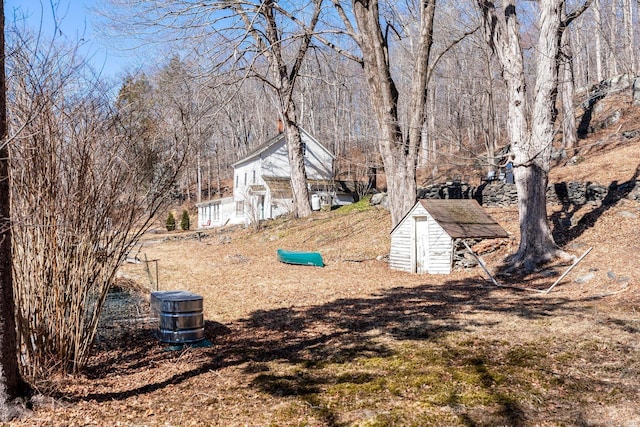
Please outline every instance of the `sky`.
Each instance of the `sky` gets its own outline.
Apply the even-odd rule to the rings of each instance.
[[[100,75],[106,79],[120,80],[126,71],[138,65],[133,53],[121,51],[99,35],[95,29],[100,23],[99,19],[91,12],[91,8],[101,0],[4,0],[5,20],[7,27],[13,22],[17,22],[19,27],[23,24],[34,32],[42,27],[43,39],[50,40],[56,32],[55,22],[58,21],[57,38],[72,43],[80,41],[82,45],[80,52]]]

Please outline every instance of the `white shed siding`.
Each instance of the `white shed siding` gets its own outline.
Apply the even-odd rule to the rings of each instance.
[[[427,218],[427,227],[422,228],[428,233],[428,256],[421,264],[425,267],[427,274],[447,274],[451,272],[453,248],[453,240],[446,232],[418,202],[392,232],[391,239],[391,250],[389,260],[390,268],[408,272],[416,273],[416,246],[418,237],[416,235],[416,218]]]
[[[415,272],[416,267],[415,256],[415,216],[422,217],[429,215],[422,205],[416,204],[396,228],[392,231],[391,240],[391,248],[389,260],[390,266],[393,269],[410,272]]]
[[[391,237],[391,249],[389,259],[390,268],[403,271],[412,272],[412,257],[413,241],[412,236],[413,234],[412,221],[404,221],[404,223],[399,225],[394,231]]]
[[[452,239],[440,225],[429,215],[428,220],[429,246],[428,261],[428,274],[447,274],[451,273],[453,243]]]

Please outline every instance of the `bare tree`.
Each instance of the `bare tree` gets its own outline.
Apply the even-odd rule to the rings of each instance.
[[[558,74],[561,37],[568,24],[590,6],[590,0],[563,19],[564,0],[543,0],[539,2],[540,26],[537,50],[534,96],[532,110],[533,118],[530,124],[527,118],[523,52],[521,48],[520,29],[515,1],[507,1],[500,13],[492,1],[477,0],[483,14],[486,34],[500,61],[508,91],[509,106],[508,133],[514,158],[514,174],[519,197],[518,201],[520,232],[520,242],[518,250],[508,261],[513,268],[523,268],[526,272],[543,262],[567,255],[556,246],[547,218],[546,195],[551,150],[555,132],[554,125],[556,114],[555,104],[558,85]]]
[[[562,125],[563,147],[565,151],[569,151],[569,155],[573,155],[577,147],[577,137],[576,114],[574,103],[574,96],[575,92],[574,88],[575,82],[573,68],[573,51],[571,45],[571,39],[568,29],[563,32],[561,38],[560,63],[561,68],[560,81],[560,86],[562,106]],[[566,10],[562,15],[566,20]],[[565,10],[567,6],[565,3]]]
[[[600,82],[603,78],[603,72],[602,33],[601,5],[601,0],[594,0],[594,15],[596,27],[596,30],[594,35],[595,39],[595,53],[596,69],[596,81]]]
[[[633,16],[633,0],[623,0],[622,6],[623,12],[623,19],[624,33],[622,37],[623,41],[623,48],[625,64],[625,67],[629,73],[634,73],[639,70],[636,64],[635,41],[635,32]]]
[[[246,9],[237,4],[231,8],[242,18],[246,30],[253,38],[256,45],[260,51],[268,60],[271,77],[263,76],[264,81],[271,85],[276,92],[279,103],[279,111],[283,121],[288,150],[288,154],[291,173],[291,184],[294,207],[294,214],[299,217],[305,217],[311,213],[311,209],[305,169],[301,135],[298,123],[298,115],[294,98],[294,91],[298,77],[320,15],[322,0],[314,0],[311,4],[312,9],[308,23],[301,22],[289,12],[283,9],[273,0],[265,0],[255,11],[253,16],[249,16]],[[287,61],[285,57],[286,52],[284,48],[283,29],[278,23],[276,14],[289,15],[292,21],[300,24],[301,32],[293,37],[298,45],[291,60]]]
[[[334,7],[343,24],[341,31],[350,36],[359,49],[360,58],[340,48],[336,49],[362,65],[368,88],[369,99],[378,127],[375,139],[383,162],[389,200],[392,226],[398,223],[416,201],[416,171],[428,128],[429,83],[440,60],[475,30],[463,24],[453,31],[443,31],[432,56],[437,0],[416,0],[404,4],[375,0],[367,1],[355,0],[348,2],[333,0]],[[335,44],[325,41],[327,45],[336,48]],[[452,85],[444,89],[450,90]]]
[[[399,114],[399,90],[392,74],[392,61],[390,55],[390,43],[392,35],[396,30],[389,21],[383,30],[380,3],[376,0],[367,1],[353,0],[352,5],[352,12],[355,24],[349,19],[350,14],[344,9],[340,1],[334,0],[334,6],[343,20],[347,33],[351,35],[358,45],[362,54],[362,62],[369,89],[372,106],[379,126],[378,146],[383,160],[389,195],[392,226],[398,223],[415,202],[416,196],[416,169],[418,162],[418,153],[421,146],[427,107],[427,88],[431,49],[433,42],[433,28],[436,0],[423,0],[419,2],[417,12],[419,17],[418,34],[414,44],[414,62],[412,70],[412,86],[408,95],[408,101],[410,115],[405,133],[402,129]]]
[[[15,324],[15,307],[12,274],[12,249],[11,212],[9,154],[7,143],[8,133],[7,110],[7,93],[5,69],[5,45],[4,2],[0,1],[0,8],[0,421],[8,421],[19,415],[19,407],[14,400],[24,394],[24,385],[18,370],[16,329]]]
[[[210,62],[213,72],[228,74],[231,79],[257,78],[274,91],[278,114],[284,125],[291,169],[291,183],[296,216],[306,216],[311,212],[300,132],[294,95],[298,75],[311,42],[313,32],[320,16],[322,0],[310,0],[303,3],[282,5],[275,0],[255,1],[216,1],[198,4],[183,0],[174,0],[160,3],[153,0],[138,0],[134,2],[115,0],[110,0],[111,8],[104,12],[115,22],[119,22],[121,31],[140,34],[151,31],[152,42],[160,42],[166,34],[172,40],[188,41],[189,50],[197,56]],[[230,95],[234,95],[233,91],[227,91]]]

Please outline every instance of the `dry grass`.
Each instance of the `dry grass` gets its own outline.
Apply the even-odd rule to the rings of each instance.
[[[441,276],[420,276],[390,270],[383,257],[389,252],[389,213],[376,208],[315,214],[308,220],[272,222],[263,231],[239,230],[209,233],[198,240],[195,233],[148,234],[139,256],[158,260],[160,289],[188,289],[204,296],[207,338],[213,345],[173,351],[153,338],[152,326],[140,320],[123,324],[100,342],[85,377],[53,379],[47,388],[55,400],[45,399],[30,419],[12,425],[279,425],[303,426],[472,425],[631,425],[640,422],[639,391],[640,357],[638,346],[640,298],[638,269],[628,267],[638,250],[638,220],[620,216],[621,211],[640,214],[639,204],[623,201],[600,214],[595,224],[568,242],[566,248],[576,254],[593,245],[593,251],[550,295],[492,286],[478,268]],[[322,268],[290,266],[276,262],[275,249],[279,248],[320,250],[328,266]],[[523,278],[499,277],[503,284],[546,288],[566,266],[551,266],[541,273]],[[129,282],[151,287],[144,264],[128,264],[121,273]],[[515,209],[493,209],[489,211],[510,233],[517,234]],[[516,244],[507,239],[498,251],[484,257],[493,268]],[[581,285],[573,280],[591,272],[594,278]]]
[[[557,238],[568,252],[579,255],[592,246],[593,250],[550,294],[493,286],[479,267],[445,276],[415,275],[390,270],[385,260],[389,247],[389,212],[364,205],[314,214],[310,219],[272,222],[262,231],[242,230],[209,231],[199,241],[194,233],[148,233],[138,255],[158,262],[159,289],[188,289],[203,296],[207,339],[212,346],[173,349],[155,340],[144,301],[117,322],[105,323],[85,377],[54,379],[40,386],[45,393],[31,417],[8,425],[77,426],[91,425],[174,426],[190,425],[251,426],[594,425],[640,425],[640,313],[640,274],[636,265],[640,248],[640,204],[622,198],[607,205],[552,207],[549,212]],[[638,140],[586,150],[579,164],[554,169],[552,180],[589,180],[603,184],[628,181],[638,166]],[[518,213],[514,207],[488,210],[512,236],[483,257],[494,271],[507,254],[516,249]],[[328,266],[322,268],[290,266],[276,262],[275,250],[279,248],[321,251]],[[557,264],[525,277],[497,277],[502,285],[546,289],[568,266]],[[122,270],[121,285],[148,289],[156,286],[142,264],[127,264]]]

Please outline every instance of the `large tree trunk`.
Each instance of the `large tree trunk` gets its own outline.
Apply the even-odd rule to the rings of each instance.
[[[507,260],[511,268],[530,272],[537,265],[565,255],[556,245],[549,226],[546,208],[546,191],[554,131],[554,124],[557,113],[555,107],[558,85],[558,63],[560,39],[562,32],[564,0],[540,0],[540,32],[537,51],[536,80],[534,96],[532,128],[529,133],[525,113],[525,94],[523,57],[520,45],[519,27],[514,0],[507,3],[504,14],[498,14],[493,2],[478,0],[484,15],[485,31],[500,60],[508,90],[509,104],[509,135],[514,161],[514,174],[518,197],[520,240],[518,251]]]
[[[291,172],[291,186],[293,198],[294,210],[295,217],[305,217],[310,215],[312,211],[311,209],[303,151],[301,135],[297,122],[297,116],[294,102],[289,100],[289,104],[283,113],[284,117],[284,123],[288,152],[289,161]]]
[[[618,74],[618,61],[616,49],[614,44],[617,39],[616,30],[617,32],[616,18],[618,10],[618,1],[610,1],[609,26],[609,31],[607,44],[609,53],[607,63],[607,70],[608,76],[614,76]]]
[[[594,33],[595,41],[595,48],[596,76],[596,81],[599,82],[603,80],[603,64],[602,41],[602,33],[603,29],[602,25],[600,0],[594,0],[594,17],[596,28],[595,35]]]
[[[377,0],[365,1],[353,0],[353,11],[359,34],[357,40],[362,51],[365,73],[370,91],[372,104],[380,130],[378,145],[382,158],[386,176],[392,227],[399,223],[415,202],[417,189],[416,180],[416,169],[423,128],[426,118],[428,67],[432,38],[435,0],[421,0],[420,5],[420,13],[421,17],[419,41],[416,48],[411,97],[411,113],[408,135],[404,137],[399,124],[398,107],[399,92],[391,75],[388,46],[380,25],[380,16]]]
[[[505,7],[504,14],[499,14],[491,1],[478,0],[484,15],[485,31],[486,37],[497,55],[502,68],[502,74],[507,87],[508,108],[507,127],[507,134],[512,148],[526,146],[528,142],[529,125],[526,114],[526,90],[524,69],[523,54],[520,44],[520,27],[516,12],[514,0],[510,2]]]
[[[624,28],[623,43],[625,64],[625,68],[627,73],[635,74],[636,70],[634,35],[633,9],[632,0],[623,0],[623,20]]]
[[[19,415],[18,407],[13,400],[24,392],[24,386],[18,372],[14,299],[12,275],[12,238],[10,216],[9,160],[7,142],[6,87],[5,72],[4,2],[0,0],[0,421],[7,421]]]
[[[557,246],[551,233],[546,210],[546,190],[550,165],[550,157],[554,134],[554,125],[556,114],[555,106],[558,86],[558,69],[560,24],[564,7],[564,0],[540,0],[540,29],[534,98],[532,127],[529,141],[525,144],[514,145],[516,186],[519,196],[518,203],[520,218],[520,244],[518,250],[509,261],[516,267],[523,266],[525,271],[532,271],[535,266],[565,255]]]
[[[563,31],[562,40],[562,82],[561,86],[563,119],[562,123],[563,131],[563,148],[567,151],[569,155],[574,155],[577,147],[577,139],[576,116],[574,104],[574,88],[575,82],[573,68],[573,54],[571,46],[571,38],[568,31]],[[566,12],[563,16],[565,18]]]
[[[268,55],[278,98],[284,123],[290,167],[294,214],[297,217],[305,217],[311,214],[311,208],[306,175],[302,145],[302,141],[298,125],[298,119],[293,94],[295,84],[312,37],[311,33],[317,24],[320,12],[320,3],[315,3],[313,16],[310,22],[309,29],[303,36],[293,64],[290,68],[284,58],[284,54],[280,38],[280,31],[275,20],[274,0],[265,1],[264,13],[267,23],[266,36],[270,44],[270,51]]]

